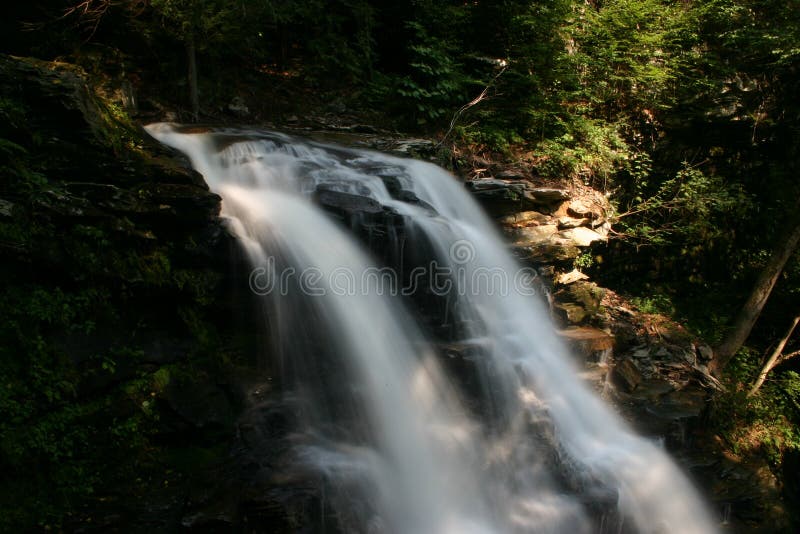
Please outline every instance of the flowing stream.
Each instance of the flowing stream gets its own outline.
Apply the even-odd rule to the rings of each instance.
[[[716,532],[716,526],[697,491],[661,449],[637,435],[581,381],[535,293],[535,276],[513,260],[487,216],[453,175],[430,163],[301,140],[270,132],[226,129],[198,132],[167,124],[154,124],[147,129],[159,141],[183,152],[223,201],[223,209],[252,263],[251,287],[263,296],[272,356],[280,361],[286,395],[292,397],[305,426],[295,456],[327,479],[340,528],[344,531],[439,534],[522,532],[549,533],[629,532],[690,534]],[[475,349],[456,371],[440,351],[444,342]],[[433,307],[439,323],[424,316]]]

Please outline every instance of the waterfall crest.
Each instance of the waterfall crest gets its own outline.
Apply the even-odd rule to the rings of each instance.
[[[147,128],[156,139],[185,153],[213,190],[223,197],[223,214],[229,218],[254,267],[254,290],[263,294],[274,357],[281,359],[287,392],[295,397],[306,427],[296,455],[331,481],[334,505],[344,530],[363,532],[438,533],[529,532],[643,532],[708,533],[716,530],[699,494],[661,449],[636,434],[580,380],[541,303],[533,295],[535,274],[518,266],[503,246],[503,240],[479,206],[449,173],[430,163],[299,140],[271,132],[221,129],[203,133],[183,132],[175,125],[157,124]],[[478,347],[464,378],[456,379],[436,348],[446,341]],[[423,319],[421,310],[433,301],[447,327]]]

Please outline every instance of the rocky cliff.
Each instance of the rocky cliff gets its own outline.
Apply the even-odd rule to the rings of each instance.
[[[323,522],[327,512],[316,482],[306,474],[287,470],[292,416],[274,394],[267,363],[259,361],[254,308],[242,277],[246,270],[219,214],[219,199],[184,162],[152,141],[128,115],[131,99],[69,65],[0,56],[0,169],[0,248],[3,252],[0,319],[0,467],[0,529],[221,531],[294,532]],[[723,455],[703,429],[706,407],[718,385],[707,373],[708,347],[678,325],[662,317],[641,313],[622,297],[591,282],[581,270],[598,257],[610,231],[610,208],[604,196],[582,187],[540,183],[515,169],[485,165],[466,184],[497,220],[520,260],[539,269],[554,320],[584,366],[586,376],[640,430],[664,443],[704,485],[722,514],[731,510],[745,528],[765,527],[764,515],[781,518],[774,477],[760,466],[745,465]],[[420,140],[387,140],[376,136],[350,142],[406,154],[430,154],[433,144]],[[456,362],[468,348],[448,346],[443,352]],[[326,199],[332,210],[343,210],[334,197]],[[261,367],[261,380],[250,371]]]

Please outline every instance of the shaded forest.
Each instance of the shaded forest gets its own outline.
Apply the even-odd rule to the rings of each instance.
[[[78,65],[97,86],[121,103],[108,108],[109,142],[123,152],[142,143],[136,124],[168,118],[183,123],[248,123],[292,125],[308,116],[342,116],[371,127],[430,137],[437,142],[438,157],[459,174],[481,173],[481,162],[521,169],[541,182],[585,185],[604,193],[613,208],[611,240],[576,258],[574,266],[635,301],[640,309],[672,317],[715,348],[714,371],[723,386],[709,407],[708,420],[726,451],[763,457],[782,482],[789,504],[800,495],[797,467],[800,446],[800,332],[794,332],[800,310],[800,209],[798,173],[800,128],[800,2],[763,0],[474,0],[305,0],[34,0],[10,4],[1,23],[0,52]],[[94,459],[71,460],[75,443],[92,439],[74,429],[98,408],[78,403],[85,379],[61,370],[70,344],[50,347],[51,337],[65,330],[96,328],[98,307],[128,296],[129,287],[104,282],[89,292],[65,289],[56,302],[19,281],[18,267],[7,267],[0,327],[3,393],[0,397],[0,464],[8,474],[53,469],[30,483],[21,500],[3,489],[4,517],[0,525],[58,525],[100,484]],[[0,189],[4,248],[37,234],[63,236],[57,222],[20,228],[9,222],[4,203],[31,207],[61,163],[34,156],[49,140],[7,65],[0,103]],[[160,258],[168,252],[145,247],[136,253],[146,258],[147,274],[135,282],[157,295],[168,277],[176,293],[207,283],[188,269],[171,268]],[[140,451],[153,446],[142,427],[151,424],[146,412],[115,416],[112,441]],[[217,334],[208,334],[192,305],[208,306],[209,294],[189,289],[181,327],[204,339],[201,357],[221,352]],[[141,259],[114,252],[115,240],[89,224],[71,229],[68,238],[100,241],[125,269],[141,269]],[[96,369],[114,368],[135,349],[121,345],[91,364]],[[166,381],[160,367],[137,377],[137,403],[151,381]],[[53,479],[57,488],[55,500],[45,487]],[[77,272],[95,272],[80,263],[69,268]],[[46,503],[42,520],[30,512]]]

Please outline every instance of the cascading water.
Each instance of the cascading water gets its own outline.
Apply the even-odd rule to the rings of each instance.
[[[301,141],[273,133],[227,130],[193,133],[163,123],[147,127],[155,138],[187,154],[213,190],[223,196],[223,208],[256,268],[263,268],[265,297],[275,350],[291,376],[287,383],[307,424],[297,455],[331,480],[338,519],[345,529],[364,532],[441,533],[498,532],[647,532],[708,533],[716,530],[694,488],[659,448],[635,434],[579,380],[540,303],[529,295],[530,286],[487,218],[462,186],[443,170],[429,163]],[[406,311],[407,300],[427,294],[444,301],[452,340],[481,347],[472,365],[478,378],[471,392],[447,379],[433,348]],[[370,227],[362,212],[394,216],[403,229],[401,238],[385,223],[377,236],[399,266],[409,263],[406,255],[426,256],[430,263],[427,272],[416,271],[386,285],[385,270],[378,269],[360,249],[359,241],[314,203],[327,194],[342,208],[352,207],[350,221]],[[284,284],[285,273],[296,275]]]

